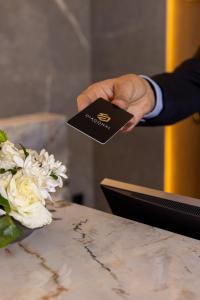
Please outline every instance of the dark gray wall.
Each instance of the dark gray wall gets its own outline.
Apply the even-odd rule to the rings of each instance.
[[[90,81],[90,0],[33,0],[0,0],[0,93],[3,106],[0,111],[0,117],[10,116],[20,114],[47,111],[70,114],[74,113],[76,109],[75,99],[77,95]]]
[[[157,0],[97,0],[91,1],[92,13],[92,78],[95,80],[100,80],[117,76],[128,73],[145,74],[150,75],[164,71],[165,55],[165,0],[155,1]],[[95,187],[97,187],[99,182],[103,177],[109,177],[155,188],[163,188],[163,128],[136,128],[131,134],[120,134],[105,146],[94,145],[95,176]],[[100,190],[96,188],[97,207],[105,209],[106,207],[105,201],[98,200],[102,198]]]
[[[75,99],[79,92],[88,85],[91,79],[90,74],[90,0],[83,0],[0,0],[0,96],[1,102],[0,117],[5,117],[24,114],[47,111],[65,114],[67,118],[71,117],[77,111]],[[83,136],[78,134],[72,130],[69,130],[70,166],[70,180],[72,192],[77,193],[84,192],[89,205],[93,199],[93,188],[91,183],[93,179],[92,154],[92,145],[90,140]],[[84,149],[79,146],[84,144]]]

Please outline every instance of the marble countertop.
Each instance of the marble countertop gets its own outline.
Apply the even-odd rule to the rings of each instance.
[[[54,215],[57,219],[49,226],[33,232],[30,236],[21,242],[0,250],[0,300],[49,300],[53,299],[82,300],[116,300],[121,299],[134,300],[195,300],[200,299],[200,241],[195,240],[152,227],[81,206],[73,204],[64,206],[64,202],[59,202],[56,206]]]

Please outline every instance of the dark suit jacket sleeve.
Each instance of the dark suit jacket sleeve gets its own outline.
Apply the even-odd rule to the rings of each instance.
[[[142,126],[167,125],[172,124],[185,118],[191,115],[196,112],[200,112],[200,47],[199,49],[194,57],[184,62],[179,66],[177,67],[173,73],[166,73],[154,76],[152,78],[160,87],[162,91],[163,97],[163,109],[161,113],[157,117],[147,120]]]

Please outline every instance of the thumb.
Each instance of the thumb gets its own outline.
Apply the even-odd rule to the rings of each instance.
[[[125,110],[127,110],[129,106],[132,99],[134,93],[134,89],[132,80],[128,80],[126,76],[126,78],[122,76],[123,77],[118,78],[114,84],[114,93],[112,103],[116,105]]]

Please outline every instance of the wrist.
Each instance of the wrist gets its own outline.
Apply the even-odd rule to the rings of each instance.
[[[147,119],[149,119],[157,117],[161,112],[163,108],[163,98],[162,91],[159,85],[153,80],[147,76],[143,75],[140,75],[140,77],[144,79],[150,85],[152,90],[154,94],[154,104],[153,108],[150,109],[148,113],[144,115],[144,117],[143,121],[145,121]]]
[[[156,93],[152,84],[152,83],[144,78],[141,77],[144,82],[145,87],[146,91],[145,96],[146,100],[146,104],[145,108],[144,115],[150,114],[154,109],[156,105]]]

